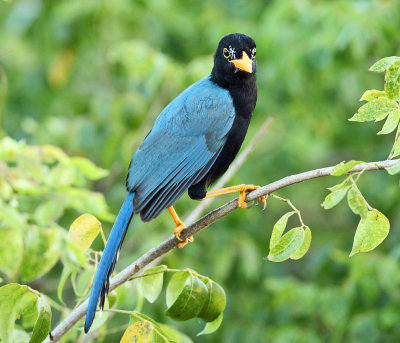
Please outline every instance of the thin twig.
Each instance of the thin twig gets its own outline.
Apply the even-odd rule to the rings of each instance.
[[[110,292],[130,279],[137,273],[155,259],[167,253],[177,246],[179,242],[173,234],[166,240],[157,246],[151,249],[123,270],[112,279],[110,285]],[[321,177],[330,176],[334,167],[328,167],[317,169],[294,175],[289,176],[259,188],[249,193],[246,198],[246,202],[250,202],[262,196],[268,195],[278,190],[294,184]],[[194,223],[188,226],[181,234],[181,240],[195,234],[238,208],[238,199],[235,199],[210,212]],[[74,310],[51,332],[52,336],[52,340],[48,337],[45,341],[45,343],[57,342],[68,331],[85,315],[88,301],[87,300]],[[354,167],[350,172],[359,172],[365,169],[366,171],[379,170],[394,166],[400,162],[400,159],[368,163],[362,163]]]
[[[219,189],[224,187],[236,173],[237,171],[244,163],[268,130],[275,119],[274,116],[269,116],[254,137],[246,147],[236,158],[232,163],[229,168],[226,172],[219,180],[212,189]],[[183,221],[190,223],[194,221],[199,218],[201,214],[208,208],[215,198],[211,198],[200,202],[188,216]]]

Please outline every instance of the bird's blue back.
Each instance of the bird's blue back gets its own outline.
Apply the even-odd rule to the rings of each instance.
[[[156,121],[153,128],[133,157],[129,170],[127,181],[127,187],[130,192],[135,192],[134,207],[134,213],[141,213],[142,219],[146,221],[154,218],[162,211],[173,204],[191,185],[199,181],[210,168],[220,152],[226,140],[227,135],[233,124],[235,113],[232,99],[228,90],[222,88],[211,81],[209,77],[205,77],[188,88],[177,97],[161,112]]]

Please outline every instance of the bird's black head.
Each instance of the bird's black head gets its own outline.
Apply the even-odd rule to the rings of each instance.
[[[240,84],[249,79],[255,79],[256,67],[256,45],[253,39],[245,34],[237,33],[233,33],[223,37],[220,41],[214,56],[214,66],[211,74],[213,81],[224,87],[229,87],[229,85]]]

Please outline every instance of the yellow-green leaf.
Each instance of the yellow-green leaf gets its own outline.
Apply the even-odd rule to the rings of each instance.
[[[381,131],[378,132],[379,136],[381,134],[388,134],[394,131],[397,127],[399,123],[400,117],[400,110],[396,109],[398,110],[391,111],[389,114]]]
[[[276,244],[281,237],[286,227],[289,216],[290,218],[295,212],[294,210],[283,215],[276,223],[273,228],[270,241],[270,250]]]
[[[305,233],[303,242],[301,246],[290,256],[290,260],[291,259],[297,260],[301,258],[306,254],[309,249],[311,242],[312,237],[310,228],[309,227],[305,227],[307,228],[304,228],[304,233]]]
[[[400,172],[400,162],[391,167],[386,168],[387,172],[391,175],[394,175]]]
[[[349,120],[352,121],[362,122],[376,120],[376,121],[384,119],[388,114],[390,112],[398,108],[397,102],[390,100],[386,98],[378,98],[367,103],[361,107],[359,109],[357,113],[352,116]]]
[[[129,326],[126,330],[120,342],[121,343],[149,343],[152,341],[154,328],[152,322],[146,321],[139,321]]]
[[[373,89],[375,90],[369,90],[365,91],[361,98],[360,97],[360,101],[371,101],[381,97],[385,97],[386,95],[385,91],[377,90]]]
[[[384,240],[388,234],[390,229],[390,225],[389,221],[382,213],[375,209],[369,211],[365,219],[361,218],[356,231],[351,252],[350,257],[357,253],[370,251],[380,244]]]
[[[164,274],[162,271],[166,269],[165,265],[149,268],[143,272],[141,279],[138,283],[138,287],[143,296],[152,304],[158,297],[162,289],[163,283],[163,278]]]
[[[366,218],[366,217],[368,213],[368,208],[367,204],[365,200],[356,187],[352,186],[348,192],[347,197],[348,204],[350,208],[353,212],[354,213],[361,216],[361,218]]]
[[[400,59],[400,57],[394,56],[389,56],[391,57],[387,57],[383,58],[372,65],[369,69],[370,71],[381,72],[385,71],[386,70],[390,67],[392,63]]]
[[[331,173],[331,175],[336,176],[340,176],[345,174],[357,165],[361,163],[363,163],[363,161],[359,161],[351,160],[347,162],[346,163],[342,162],[336,165],[333,169]]]
[[[87,178],[93,180],[97,180],[106,176],[110,173],[106,170],[96,166],[94,163],[89,160],[85,158],[79,157],[72,157],[70,160],[72,164],[82,171]]]
[[[101,229],[101,224],[97,218],[90,214],[84,214],[79,217],[71,224],[68,235],[71,241],[73,242],[84,252],[88,250],[92,243],[99,233]]]
[[[214,321],[210,322],[207,323],[204,328],[201,332],[196,335],[198,336],[203,335],[210,334],[216,331],[220,326],[222,322],[223,318],[223,314],[221,313]]]
[[[279,239],[279,241],[270,250],[269,255],[265,258],[273,262],[281,262],[286,260],[299,249],[302,244],[304,240],[305,235],[304,228],[298,227],[289,231]]]
[[[47,302],[43,297],[39,297],[37,301],[37,308],[38,316],[35,324],[33,330],[32,335],[28,343],[39,343],[43,342],[48,335],[50,330],[51,319],[52,315],[50,306]]]
[[[341,188],[332,192],[326,196],[326,197],[323,203],[322,202],[322,207],[324,207],[324,209],[329,209],[334,207],[335,206],[343,199],[350,187],[351,186],[346,186],[345,188]]]

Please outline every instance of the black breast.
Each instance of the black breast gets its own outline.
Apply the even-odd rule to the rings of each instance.
[[[197,183],[189,188],[188,193],[192,199],[201,199],[205,197],[206,193],[206,187],[216,181],[221,176],[224,174],[236,156],[242,144],[247,132],[248,128],[257,100],[257,90],[255,77],[247,80],[239,86],[233,86],[228,88],[233,100],[233,102],[236,114],[232,127],[227,136],[227,139],[220,154],[207,174]]]

